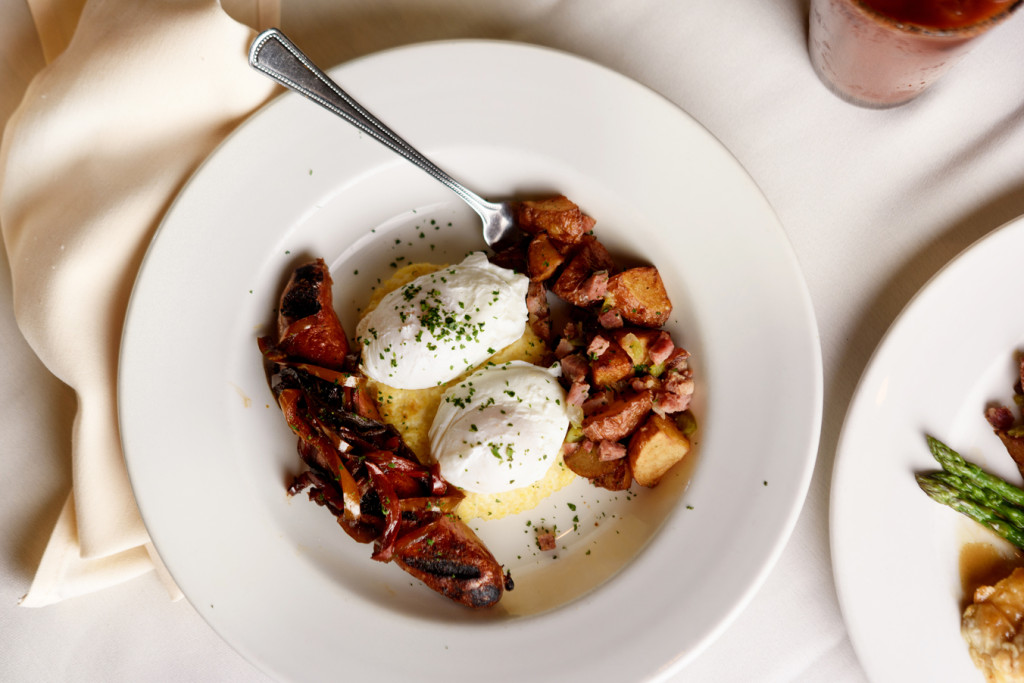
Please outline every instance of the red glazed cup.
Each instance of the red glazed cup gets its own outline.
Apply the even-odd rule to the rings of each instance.
[[[880,3],[861,0],[811,0],[809,27],[809,51],[811,62],[822,81],[838,96],[857,105],[876,108],[890,107],[905,103],[920,94],[939,78],[969,50],[972,41],[1006,19],[1023,4],[1024,0],[985,0],[992,10],[988,16],[962,25],[922,25],[908,21],[906,17],[893,17],[871,7]],[[917,2],[925,7],[939,3]]]

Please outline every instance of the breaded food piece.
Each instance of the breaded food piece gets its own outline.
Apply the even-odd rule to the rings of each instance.
[[[973,604],[967,607],[962,618],[961,632],[968,645],[970,655],[974,663],[984,674],[988,683],[1007,683],[1024,681],[1024,603],[1024,569],[1018,567],[1007,577],[992,586],[981,586],[975,592]]]

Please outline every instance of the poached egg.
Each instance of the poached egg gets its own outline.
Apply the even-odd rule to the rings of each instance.
[[[528,316],[526,297],[529,281],[526,276],[490,263],[483,252],[472,252],[460,263],[422,276],[387,294],[374,309],[360,320],[355,333],[362,344],[361,362],[364,373],[374,380],[398,389],[424,389],[444,384],[483,362],[499,350],[517,340],[524,333]]]
[[[429,431],[431,453],[439,464],[442,476],[461,489],[486,494],[503,492],[529,485],[543,478],[557,457],[570,423],[565,391],[557,380],[556,370],[539,367],[523,361],[512,362],[484,367],[445,392]]]

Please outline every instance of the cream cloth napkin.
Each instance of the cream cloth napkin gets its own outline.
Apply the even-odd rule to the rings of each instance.
[[[278,23],[278,0],[232,0],[226,9],[214,0],[29,0],[47,65],[32,81],[21,104],[7,122],[0,151],[0,225],[12,272],[15,317],[27,341],[48,369],[77,392],[77,411],[72,430],[72,489],[22,606],[41,606],[116,584],[157,568],[173,596],[181,597],[153,549],[134,500],[120,446],[117,418],[116,381],[120,336],[129,295],[145,249],[169,204],[193,171],[231,129],[274,94],[272,82],[247,67],[247,52],[254,30]]]

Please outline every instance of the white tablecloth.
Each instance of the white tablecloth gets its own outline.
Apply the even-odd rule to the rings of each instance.
[[[817,465],[802,515],[782,557],[751,604],[701,656],[674,679],[681,681],[862,681],[865,677],[845,631],[832,580],[828,535],[829,486],[836,445],[847,404],[876,344],[905,304],[936,270],[969,244],[1024,211],[1024,18],[1018,16],[988,37],[930,93],[908,106],[886,111],[862,110],[836,99],[818,81],[807,60],[807,0],[635,0],[283,0],[281,27],[321,63],[332,64],[401,44],[447,38],[501,38],[545,45],[582,55],[656,89],[704,124],[745,166],[777,211],[803,268],[820,326],[825,378],[824,419]],[[69,441],[75,396],[44,369],[23,340],[13,319],[8,260],[0,249],[0,346],[3,350],[4,381],[0,385],[0,446],[4,467],[0,514],[0,680],[161,681],[252,681],[266,678],[221,640],[185,601],[171,602],[154,573],[116,587],[39,609],[19,607],[70,486]],[[43,65],[42,50],[24,0],[6,0],[0,4],[0,122],[6,120],[33,74]],[[1007,291],[1008,311],[1020,294]]]

